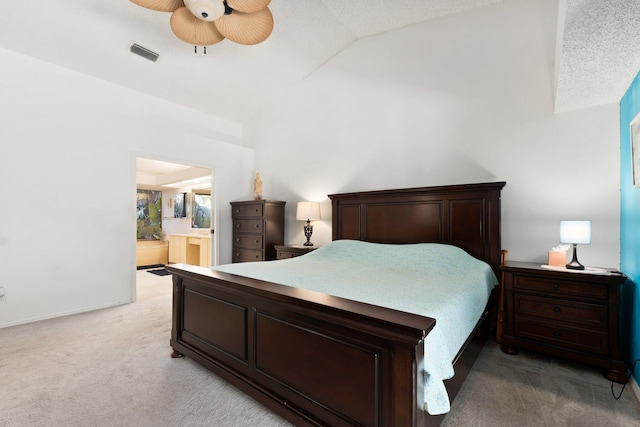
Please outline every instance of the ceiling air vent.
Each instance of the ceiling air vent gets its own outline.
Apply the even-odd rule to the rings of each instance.
[[[135,43],[133,43],[130,47],[130,51],[135,54],[140,56],[153,62],[156,62],[159,56],[160,55],[156,53],[139,45]]]

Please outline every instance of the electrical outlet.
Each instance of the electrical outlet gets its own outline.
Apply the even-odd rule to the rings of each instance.
[[[6,296],[5,289],[3,286],[0,286],[0,301],[2,301],[6,300]]]

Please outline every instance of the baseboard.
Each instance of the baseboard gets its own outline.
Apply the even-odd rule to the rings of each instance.
[[[633,376],[631,376],[629,382],[631,385],[632,390],[639,402],[640,402],[640,388],[638,384]]]
[[[109,308],[133,302],[134,301],[122,301],[118,302],[102,305],[98,305],[89,307],[82,308],[75,310],[64,311],[41,316],[36,316],[28,318],[24,318],[16,321],[8,322],[0,324],[0,329],[8,327],[21,325],[55,318],[88,312],[102,309]]]

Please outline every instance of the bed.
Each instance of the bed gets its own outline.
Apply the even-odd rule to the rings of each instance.
[[[172,337],[173,357],[187,356],[200,363],[296,425],[367,426],[427,426],[440,424],[443,415],[430,415],[425,408],[425,382],[430,376],[425,368],[436,359],[426,344],[435,336],[437,320],[429,316],[401,310],[334,292],[327,293],[264,280],[264,276],[239,275],[233,266],[211,269],[179,264],[168,266],[174,281]],[[498,276],[501,257],[500,236],[500,191],[506,183],[498,182],[329,195],[332,205],[333,246],[353,251],[358,242],[372,242],[376,248],[392,246],[423,249],[423,244],[440,244],[462,249],[488,266],[494,277]],[[489,297],[472,330],[452,359],[456,375],[444,382],[449,400],[455,397],[495,322]],[[330,251],[320,249],[302,257],[311,261]],[[292,259],[263,263],[278,265],[297,261]],[[437,334],[448,335],[444,329]]]

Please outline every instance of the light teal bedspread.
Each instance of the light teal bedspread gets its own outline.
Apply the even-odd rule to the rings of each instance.
[[[275,261],[231,264],[213,267],[216,270],[301,288],[426,316],[436,319],[435,327],[425,340],[424,358],[425,386],[425,410],[434,415],[449,412],[450,403],[443,381],[454,376],[452,361],[480,318],[488,301],[491,289],[499,283],[490,266],[454,246],[430,243],[401,245],[378,244],[349,240],[337,240],[301,257]]]

